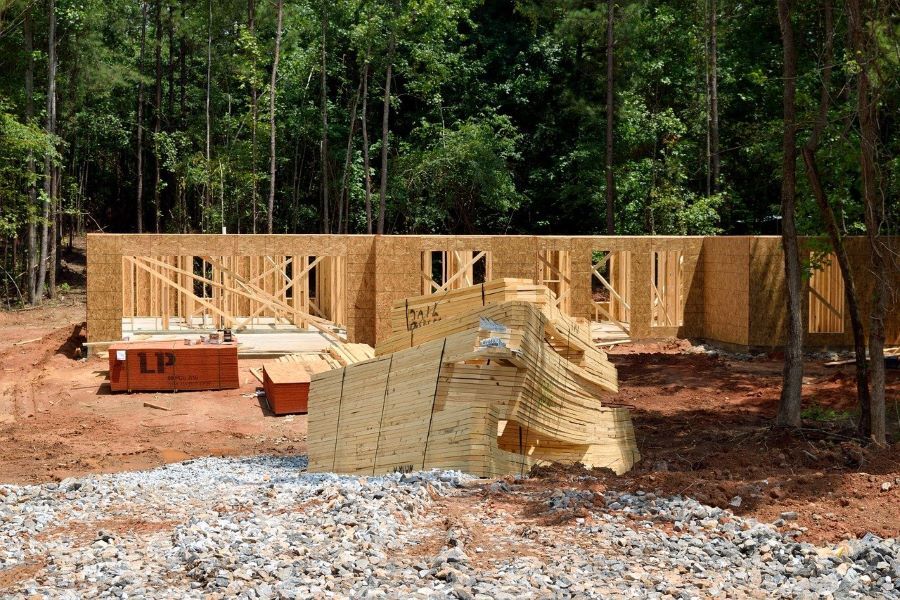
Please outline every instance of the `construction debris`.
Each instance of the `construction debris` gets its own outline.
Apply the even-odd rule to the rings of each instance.
[[[892,358],[900,357],[900,347],[887,347],[889,348],[884,348],[883,353],[886,361]],[[852,364],[856,362],[855,357],[846,359],[830,361],[825,363],[825,366],[842,366]],[[869,361],[868,351],[865,359]]]
[[[341,366],[345,366],[373,358],[375,355],[374,349],[367,344],[350,343],[342,342],[333,342],[327,349],[329,355],[335,359]]]
[[[369,474],[436,468],[455,469],[485,477],[527,472],[534,464],[553,462],[579,463],[625,472],[639,459],[628,409],[601,406],[600,397],[608,399],[617,391],[617,373],[605,354],[593,346],[588,327],[558,311],[551,290],[524,280],[498,280],[481,285],[402,301],[391,310],[395,333],[376,347],[376,358],[313,376],[309,394],[309,470]]]
[[[171,411],[171,408],[145,401],[143,404],[144,407],[152,408],[154,409],[166,411]]]

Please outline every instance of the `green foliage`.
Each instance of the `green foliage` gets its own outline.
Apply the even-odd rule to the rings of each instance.
[[[37,218],[37,207],[29,201],[29,190],[41,185],[33,166],[29,169],[29,159],[35,164],[43,163],[44,157],[49,156],[52,161],[57,161],[59,156],[54,145],[59,141],[34,125],[20,122],[14,115],[9,112],[8,104],[0,96],[0,235],[8,238],[15,237],[27,221],[35,222]]]
[[[366,232],[364,151],[360,123],[362,77],[367,73],[368,168],[376,211],[381,179],[381,134],[385,77],[391,64],[386,209],[389,232],[484,232],[586,234],[605,232],[606,3],[577,0],[304,0],[286,3],[276,99],[275,231],[321,231],[325,165],[333,228],[339,204],[349,205],[348,232]],[[138,88],[142,86],[144,223],[151,223],[158,207],[163,231],[251,231],[265,220],[269,179],[268,112],[276,17],[274,2],[257,2],[251,30],[245,1],[199,2],[148,2],[144,53],[141,61],[142,3],[121,0],[57,0],[59,129],[62,141],[43,134],[47,65],[47,13],[33,9],[34,117],[26,124],[24,31],[16,22],[0,41],[0,234],[14,238],[40,213],[41,199],[30,200],[29,187],[41,188],[44,155],[61,164],[61,208],[74,219],[85,213],[108,231],[132,231],[136,225]],[[778,233],[782,121],[781,43],[774,6],[767,3],[719,4],[718,70],[721,176],[717,189],[708,188],[707,4],[680,0],[618,3],[615,22],[614,129],[615,223],[620,234]],[[848,51],[846,15],[837,10],[831,106],[817,157],[823,184],[844,234],[863,233],[854,79],[865,67],[879,97],[879,171],[884,199],[900,198],[900,135],[893,116],[900,112],[900,32],[895,21],[877,14],[869,20],[877,55],[869,61]],[[804,144],[819,103],[823,25],[821,4],[805,0],[797,6],[795,27],[801,44],[798,85],[799,143]],[[801,234],[821,234],[822,222],[798,160],[798,221]],[[323,132],[321,96],[323,35],[328,132]],[[900,202],[885,201],[889,231],[900,215]],[[160,38],[160,105],[156,104],[156,38]],[[209,68],[210,157],[206,150],[207,68]],[[6,13],[20,16],[29,3],[13,0]],[[158,164],[160,207],[151,203]],[[251,90],[256,90],[257,110],[253,121]],[[160,115],[161,131],[154,135],[155,116]],[[154,22],[160,7],[160,32]],[[27,168],[29,154],[38,166]]]
[[[400,167],[408,203],[408,225],[411,231],[458,231],[468,233],[497,230],[520,204],[520,196],[516,189],[509,164],[518,158],[516,147],[520,137],[507,117],[499,115],[481,116],[452,124],[448,129],[431,124],[422,124],[413,135],[429,142],[423,150],[411,151],[402,161]],[[424,205],[430,208],[425,211],[420,210]]]
[[[801,413],[801,418],[803,419],[821,422],[849,421],[851,418],[851,413],[847,411],[843,411],[815,404],[804,409]]]

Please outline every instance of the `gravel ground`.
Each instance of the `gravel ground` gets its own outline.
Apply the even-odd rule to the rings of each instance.
[[[900,545],[896,540],[869,536],[831,548],[799,543],[774,528],[686,498],[607,492],[602,495],[581,489],[535,490],[511,481],[481,483],[459,473],[437,472],[366,478],[303,473],[305,458],[198,459],[149,471],[86,477],[37,486],[0,486],[0,597],[236,598],[377,597],[404,598],[606,598],[785,597],[798,598],[899,597]],[[525,507],[542,518],[522,517]],[[788,524],[796,515],[785,513],[782,517]],[[546,524],[556,515],[559,525]]]

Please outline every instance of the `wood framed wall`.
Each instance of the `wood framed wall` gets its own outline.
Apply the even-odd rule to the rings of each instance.
[[[684,287],[684,256],[681,250],[652,251],[651,260],[651,276],[649,284],[651,299],[651,327],[655,328],[664,327],[679,327],[683,325],[684,319],[685,292]]]
[[[543,250],[537,252],[537,275],[535,282],[547,286],[556,296],[556,307],[567,314],[571,314],[572,309],[571,257],[568,250]]]
[[[831,253],[819,258],[813,265],[809,280],[808,309],[808,333],[816,334],[825,333],[843,333],[845,326],[844,310],[845,294],[844,281],[835,254]]]
[[[390,308],[394,302],[423,293],[420,280],[422,252],[482,251],[490,253],[493,278],[510,277],[533,279],[560,279],[546,263],[555,260],[556,271],[562,264],[568,267],[568,281],[562,284],[570,291],[565,299],[569,314],[589,320],[595,314],[592,295],[593,251],[600,249],[615,252],[629,252],[630,281],[650,282],[651,278],[651,252],[681,251],[683,258],[684,324],[650,328],[652,308],[650,294],[633,292],[634,301],[630,305],[632,322],[630,327],[632,339],[655,337],[697,337],[703,332],[702,275],[698,268],[703,237],[547,236],[380,236],[375,239],[377,284],[375,321],[376,339],[382,339],[391,333]]]
[[[703,304],[704,312],[703,338],[743,348],[773,349],[783,345],[786,331],[786,314],[784,264],[780,236],[737,236],[733,237],[710,237],[703,239],[702,266],[704,278]],[[869,311],[874,280],[871,273],[868,241],[861,237],[844,238],[854,277],[861,308],[864,315]],[[853,344],[848,314],[843,310],[843,327],[841,331],[832,320],[826,328],[839,331],[807,330],[804,343],[807,348],[850,348]],[[887,345],[900,345],[900,293],[889,299],[886,324]],[[810,280],[805,279],[803,294],[803,323],[810,324]],[[821,239],[805,238],[801,240],[802,251],[807,255],[821,245]],[[900,291],[900,268],[887,273],[892,289]],[[900,251],[900,236],[886,240],[895,256]],[[829,291],[831,300],[837,304],[834,294],[837,287],[836,282]],[[812,309],[821,313],[822,308],[813,304]]]
[[[427,250],[422,253],[421,267],[422,283],[421,294],[437,294],[478,284],[492,279],[492,259],[490,251],[468,250]]]
[[[213,329],[229,327],[238,331],[263,326],[270,328],[289,326],[305,328],[316,319],[342,324],[346,314],[342,292],[346,286],[345,256],[314,256],[302,254],[298,255],[234,256],[200,256],[186,255],[166,256],[122,255],[122,315],[129,326],[129,331],[168,331],[174,329]]]
[[[592,252],[592,297],[594,309],[593,321],[609,323],[621,330],[628,335],[631,319],[631,251],[620,251],[614,252],[595,248]]]
[[[161,325],[167,317],[194,314],[198,304],[227,322],[227,316],[261,316],[289,315],[295,311],[347,326],[348,337],[370,338],[375,334],[370,316],[358,321],[359,316],[373,310],[374,281],[366,275],[375,271],[372,241],[354,236],[203,235],[89,234],[87,241],[88,296],[87,316],[91,341],[118,340],[122,335],[122,318],[137,314],[160,317]],[[258,288],[268,291],[277,302],[256,303],[247,295],[221,293],[223,285],[252,290]],[[211,280],[216,286],[197,277]]]
[[[487,259],[489,278],[524,278],[556,284],[564,293],[565,311],[577,318],[592,319],[596,313],[592,293],[595,251],[611,252],[623,257],[615,277],[629,286],[628,311],[630,339],[669,338],[703,338],[737,346],[772,347],[782,339],[784,325],[783,262],[779,237],[468,236],[269,235],[215,235],[89,234],[87,241],[88,336],[91,341],[119,340],[122,335],[122,320],[138,303],[155,302],[159,312],[190,312],[192,299],[176,289],[152,291],[152,286],[145,283],[136,288],[133,272],[122,266],[131,257],[151,258],[168,266],[158,266],[183,287],[186,257],[229,257],[232,265],[258,264],[256,275],[264,274],[267,261],[302,265],[305,257],[332,257],[319,263],[307,285],[314,286],[319,314],[346,326],[349,340],[374,344],[391,333],[390,312],[394,302],[423,293],[423,256],[427,253],[443,252],[447,273],[462,273],[456,282],[475,278],[469,261],[482,252]],[[660,255],[676,270],[677,297],[675,318],[655,318],[651,282],[659,278]],[[866,240],[850,237],[847,242],[866,308],[871,291]],[[842,333],[817,333],[807,336],[810,347],[847,346],[851,343],[848,325]],[[896,343],[900,326],[897,305],[893,305],[887,326],[889,343]],[[309,308],[310,290],[305,298],[302,293],[280,298],[289,305]],[[289,271],[274,269],[265,283],[279,293],[278,283]],[[247,299],[222,299],[220,303],[244,303]],[[899,274],[895,274],[894,289],[900,289]],[[238,305],[235,310],[243,313],[250,306]],[[890,241],[900,250],[900,237]]]

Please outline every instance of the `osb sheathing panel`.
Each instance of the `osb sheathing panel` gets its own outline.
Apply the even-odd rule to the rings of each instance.
[[[749,307],[749,326],[748,345],[753,346],[773,346],[782,344],[786,323],[786,302],[784,262],[780,237],[753,237],[750,242],[749,281],[750,288]],[[808,293],[804,285],[803,296]]]
[[[375,257],[374,236],[339,236],[346,256],[345,310],[347,331],[349,339],[362,341],[374,340],[374,326],[372,316],[374,312],[376,283],[374,276],[376,264]],[[337,240],[330,243],[337,244]]]
[[[857,297],[862,315],[865,334],[868,335],[870,322],[867,317],[871,309],[875,280],[872,275],[870,246],[867,239],[861,237],[845,238],[845,245],[853,274]],[[900,264],[895,263],[887,269],[888,287],[894,293],[889,295],[885,314],[886,346],[894,346],[900,344]],[[845,306],[844,315],[844,333],[822,333],[808,334],[806,338],[807,347],[832,348],[852,346],[853,342],[849,314]],[[887,239],[888,249],[887,256],[900,256],[900,237]],[[808,324],[808,286],[804,293],[804,325]],[[808,254],[810,244],[805,244],[804,253]]]
[[[786,306],[783,255],[780,238],[775,236],[751,237],[750,248],[750,275],[749,279],[750,295],[750,325],[747,345],[754,347],[773,347],[783,345],[786,334]],[[868,315],[871,309],[874,280],[871,268],[870,248],[866,239],[861,237],[852,237],[844,240],[850,262],[865,329],[868,335]],[[850,328],[849,317],[845,310],[844,333],[805,334],[805,345],[810,348],[847,347],[852,345],[852,332]],[[887,345],[900,344],[900,307],[896,291],[888,304],[885,324]],[[804,279],[802,292],[804,332],[808,331],[808,301],[809,293],[808,280]],[[900,289],[900,268],[888,268],[889,285],[895,290]],[[815,246],[811,240],[801,239],[801,260],[807,260],[811,248]],[[889,238],[887,244],[894,256],[900,248],[900,238]]]
[[[652,266],[650,252],[650,245],[648,240],[643,240],[631,249],[631,295],[630,299],[631,309],[631,319],[629,330],[632,339],[648,338],[653,336],[664,337],[665,333],[661,331],[651,332],[652,297],[650,284],[652,273]]]
[[[888,279],[889,294],[885,314],[886,342],[888,346],[900,345],[900,237],[893,237],[886,241],[888,248],[885,255],[889,260],[893,257],[893,262],[888,266],[886,275]],[[848,245],[848,254],[853,270],[867,334],[869,324],[865,316],[871,310],[875,280],[871,273],[871,260],[869,243],[864,239],[860,238],[853,238],[853,244]],[[844,345],[852,345],[852,334],[849,322],[849,318],[845,317],[845,324]]]
[[[701,258],[703,281],[703,337],[734,345],[747,345],[749,333],[749,273],[751,236],[734,237],[706,238],[703,243]]]
[[[91,340],[117,340],[121,338],[122,274],[120,240],[118,236],[90,236],[87,241],[87,310],[88,334]]]
[[[893,260],[887,270],[890,275],[888,284],[892,292],[888,300],[886,314],[887,316],[885,325],[886,331],[886,340],[888,346],[895,346],[900,345],[900,237],[893,237],[889,243],[889,249],[888,256]]]

